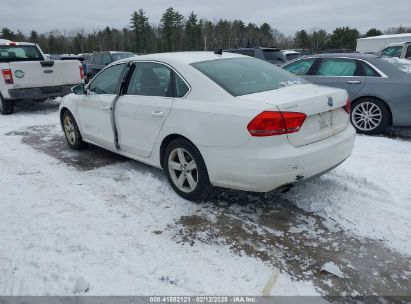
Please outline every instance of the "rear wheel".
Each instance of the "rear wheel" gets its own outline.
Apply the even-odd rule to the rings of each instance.
[[[164,167],[168,180],[175,191],[182,197],[189,200],[199,200],[205,197],[210,186],[209,179],[205,163],[198,149],[190,142],[181,138],[173,141],[167,146],[165,154]]]
[[[65,135],[67,141],[69,145],[72,149],[74,149],[78,150],[82,148],[84,144],[77,124],[72,114],[67,110],[63,113],[62,118],[62,122]]]
[[[371,135],[379,134],[383,132],[385,128],[389,125],[390,121],[390,113],[387,106],[383,101],[373,98],[364,98],[357,101],[352,105],[351,116],[351,121],[353,125],[356,129],[358,133],[361,133]]]
[[[0,112],[2,115],[6,115],[13,114],[14,112],[14,101],[12,100],[5,100],[0,94]]]

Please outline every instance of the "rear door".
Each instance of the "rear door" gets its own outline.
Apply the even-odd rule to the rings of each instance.
[[[83,137],[103,147],[110,149],[115,149],[114,138],[114,134],[111,121],[111,113],[112,105],[116,98],[118,93],[121,80],[122,79],[126,64],[119,64],[108,68],[95,77],[89,85],[87,89],[87,94],[80,97],[78,104],[78,111],[79,121]]]
[[[188,90],[188,87],[177,90],[175,83],[182,80],[175,80],[179,76],[169,67],[163,64],[154,62],[137,62],[127,88],[123,95],[118,99],[115,109],[115,118],[119,144],[122,150],[133,155],[140,157],[149,157],[156,141],[159,133],[171,110],[174,98],[184,96]]]
[[[319,61],[311,75],[307,75],[307,79],[311,82],[317,84],[344,89],[347,91],[351,100],[357,98],[359,93],[363,87],[365,82],[365,79],[361,65],[357,60],[350,58],[324,58]]]

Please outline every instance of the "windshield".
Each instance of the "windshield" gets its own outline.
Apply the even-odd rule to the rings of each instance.
[[[111,54],[111,55],[113,59],[113,61],[116,61],[127,58],[134,56],[134,54],[132,53],[126,52],[124,53],[115,53]]]
[[[399,70],[403,72],[411,74],[411,61],[407,59],[403,59],[392,57],[381,57],[381,59],[392,64],[394,66]]]
[[[36,46],[30,46],[8,45],[2,45],[0,48],[0,62],[23,61],[40,61],[44,60],[42,55]]]
[[[201,62],[190,64],[195,68],[204,74],[233,96],[239,96],[277,89],[283,87],[298,84],[306,83],[303,79],[284,70],[272,64],[258,59],[250,58],[232,58],[230,59],[221,59]]]

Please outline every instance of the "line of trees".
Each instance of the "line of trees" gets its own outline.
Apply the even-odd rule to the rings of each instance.
[[[96,51],[113,50],[130,51],[136,53],[149,53],[173,51],[206,50],[213,50],[223,48],[257,46],[274,46],[282,48],[303,48],[310,49],[314,52],[332,48],[346,48],[355,49],[357,38],[362,37],[375,36],[383,34],[381,30],[373,28],[363,35],[355,28],[345,27],[336,28],[332,33],[328,33],[323,29],[314,29],[310,31],[302,30],[291,36],[286,36],[276,29],[265,23],[258,25],[254,23],[245,23],[241,20],[232,20],[221,19],[214,21],[199,18],[193,11],[186,17],[170,6],[163,14],[159,24],[150,23],[145,11],[141,9],[132,13],[129,27],[119,29],[107,27],[99,31],[87,32],[84,28],[71,31],[62,31],[54,30],[48,33],[39,33],[34,30],[27,36],[20,31],[14,32],[6,27],[1,30],[0,38],[16,41],[27,41],[38,43],[45,52],[53,54],[66,53],[87,53]],[[383,32],[389,34],[411,32],[411,27],[389,28]]]

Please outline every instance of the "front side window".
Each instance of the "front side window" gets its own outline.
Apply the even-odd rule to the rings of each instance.
[[[130,80],[127,90],[126,94],[129,95],[153,96],[166,97],[173,97],[172,72],[170,68],[161,64],[148,62],[141,62],[136,64],[136,67]]]
[[[391,46],[393,47],[388,47],[384,49],[380,52],[382,56],[393,57],[397,57],[398,59],[401,55],[402,50],[402,46]]]
[[[355,61],[354,60],[346,59],[323,59],[320,65],[316,74],[316,75],[321,76],[356,76],[357,69],[357,65]]]
[[[294,74],[299,75],[306,75],[315,61],[314,57],[310,59],[305,59],[296,61],[285,66],[284,68],[288,71]]]
[[[96,94],[117,94],[120,81],[123,74],[123,69],[124,71],[125,64],[119,64],[108,68],[104,70],[94,78],[89,87],[90,91]]]
[[[273,90],[286,86],[297,84],[306,83],[303,79],[284,70],[272,64],[262,60],[251,58],[232,58],[228,59],[220,59],[194,63],[191,65],[209,78],[233,96],[238,96]]]
[[[33,46],[8,45],[3,45],[5,46],[0,46],[0,62],[19,61],[39,61],[44,60],[44,59],[37,47]]]

